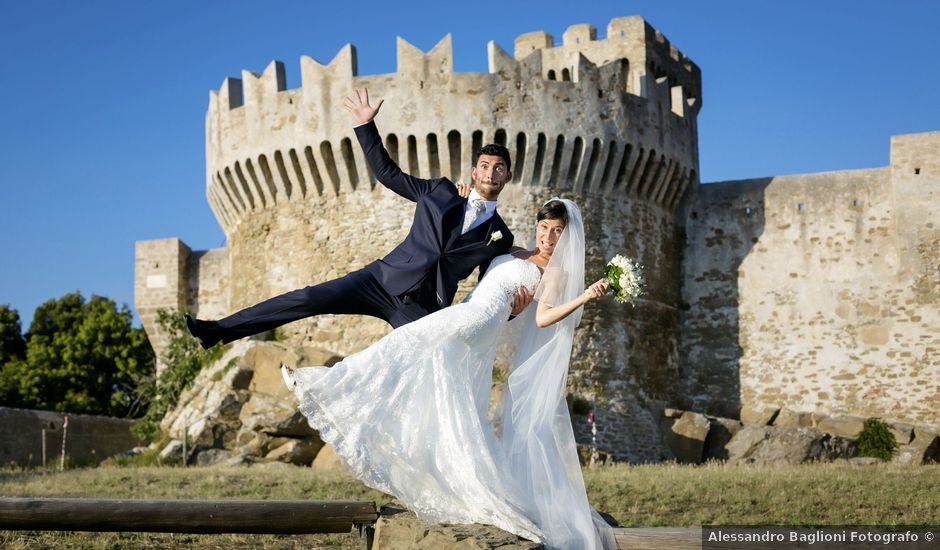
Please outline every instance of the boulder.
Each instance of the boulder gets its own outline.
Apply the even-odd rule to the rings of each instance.
[[[178,460],[182,459],[183,442],[180,440],[171,440],[163,449],[159,454],[159,459],[164,462]]]
[[[702,461],[705,442],[711,425],[709,421],[704,415],[686,411],[679,418],[675,420],[665,433],[664,438],[668,446],[680,463],[698,463]]]
[[[221,359],[205,368],[198,374],[191,387],[181,394],[177,407],[167,413],[161,422],[161,429],[175,439],[183,439],[184,435],[192,446],[201,445],[214,448],[234,448],[237,432],[240,427],[239,414],[242,406],[249,397],[247,390],[234,388],[235,379],[244,380],[244,374],[239,374],[242,369],[239,367],[240,355],[252,347],[245,341],[238,343],[224,353]]]
[[[770,425],[774,420],[780,411],[779,408],[757,405],[746,404],[741,407],[740,419],[744,424]]]
[[[195,456],[195,464],[199,466],[210,466],[224,462],[234,457],[235,453],[226,449],[210,448],[203,450],[199,449],[200,452]]]
[[[168,412],[161,423],[163,430],[179,441],[186,436],[197,463],[240,464],[255,461],[273,453],[273,460],[309,465],[323,443],[297,408],[296,399],[284,384],[279,371],[281,363],[293,365],[330,365],[341,359],[333,353],[315,348],[289,348],[281,343],[243,340],[230,345],[220,359],[200,372],[190,388],[181,395],[178,406]],[[199,458],[210,449],[217,450]]]
[[[325,444],[318,452],[311,465],[311,467],[317,470],[346,470],[347,468],[330,444]]]
[[[729,462],[767,464],[783,463],[796,464],[817,461],[830,461],[840,458],[848,458],[857,455],[857,448],[853,441],[823,433],[810,428],[782,428],[767,426],[746,425],[735,434],[726,446]]]
[[[815,419],[813,413],[792,411],[784,408],[778,414],[772,423],[774,427],[789,428],[794,428],[805,427],[810,428],[815,427]]]
[[[913,429],[913,437],[909,444],[899,446],[898,452],[891,460],[895,462],[906,465],[916,465],[933,462],[940,462],[940,437],[936,431],[925,427],[915,426]]]
[[[913,425],[902,423],[889,423],[888,425],[896,441],[899,446],[909,445],[913,439],[914,434]]]
[[[743,425],[741,429],[732,437],[725,447],[728,454],[727,460],[733,463],[746,461],[754,451],[768,436],[770,429],[768,426],[753,425]]]
[[[726,447],[736,433],[742,429],[743,425],[741,421],[720,417],[708,417],[710,427],[704,443],[703,460],[725,460],[729,458],[729,453]]]
[[[663,416],[667,418],[671,418],[675,419],[680,418],[685,411],[680,409],[672,408],[663,408]]]
[[[414,513],[397,506],[389,505],[383,507],[376,525],[373,547],[376,550],[438,550],[442,548],[450,548],[464,550],[532,550],[543,548],[540,544],[530,541],[488,525],[442,524],[430,525],[417,518]]]
[[[240,440],[246,433],[262,431],[271,435],[295,437],[306,437],[315,435],[316,431],[311,428],[304,417],[297,408],[297,400],[292,396],[285,396],[280,399],[273,399],[267,396],[253,393],[250,398],[241,409],[239,416],[241,423]]]
[[[281,462],[303,466],[310,466],[323,443],[318,440],[315,442],[305,439],[291,439],[291,440],[276,448],[265,455],[265,460]]]
[[[847,459],[855,457],[858,453],[858,443],[854,440],[819,432],[817,431],[818,436],[810,449],[810,455],[806,458],[810,461],[829,462],[841,459]]]
[[[865,419],[859,417],[843,415],[832,417],[824,417],[818,420],[817,425],[817,430],[838,436],[856,439],[864,428],[865,423]]]

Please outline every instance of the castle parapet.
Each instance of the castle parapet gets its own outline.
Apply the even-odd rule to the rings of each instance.
[[[494,43],[488,44],[489,73],[454,73],[451,35],[446,35],[427,53],[398,37],[396,72],[377,75],[358,75],[355,47],[346,44],[327,65],[304,55],[300,60],[301,88],[286,89],[286,67],[281,61],[272,61],[261,74],[246,70],[237,78],[225,78],[220,89],[211,93],[206,120],[207,200],[227,235],[246,217],[281,204],[319,197],[371,191],[376,186],[341,100],[357,88],[369,88],[372,100],[386,99],[377,121],[392,156],[407,172],[423,177],[446,176],[455,181],[466,181],[474,149],[489,141],[506,144],[515,160],[513,184],[636,197],[671,210],[695,175],[698,162],[695,116],[701,104],[697,68],[638,16],[611,20],[607,38],[598,41],[595,27],[584,23],[567,28],[559,47],[545,31],[528,32],[516,39],[514,57]],[[668,76],[652,78],[661,70]]]
[[[667,101],[672,112],[678,116],[696,115],[701,107],[701,75],[698,66],[668,41],[663,34],[653,28],[640,16],[613,18],[608,24],[606,37],[598,41],[596,28],[589,24],[574,24],[564,31],[561,45],[556,47],[551,36],[543,31],[525,33],[516,39],[514,57],[520,61],[537,51],[542,51],[543,79],[580,82],[577,64],[578,55],[582,55],[599,67],[620,59],[627,60],[628,74],[623,90],[631,94],[650,99],[659,99]]]

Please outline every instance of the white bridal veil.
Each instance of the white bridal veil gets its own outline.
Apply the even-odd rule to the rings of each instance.
[[[533,303],[512,324],[522,326],[511,364],[502,410],[501,434],[512,478],[521,485],[526,494],[527,515],[543,530],[548,548],[616,548],[611,528],[588,504],[566,400],[566,382],[574,332],[581,319],[581,308],[554,325],[539,330],[535,323],[537,304]],[[572,300],[584,292],[585,236],[580,210],[573,201],[553,198],[562,201],[567,209],[568,222],[555,248],[535,295],[535,300],[558,306]]]

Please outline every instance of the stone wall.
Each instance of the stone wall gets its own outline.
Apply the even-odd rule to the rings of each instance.
[[[48,468],[58,468],[62,449],[64,413],[0,407],[0,465],[7,466],[34,467],[43,465],[43,429],[46,433],[45,455]],[[140,442],[129,432],[134,420],[91,415],[69,414],[65,451],[68,463],[72,465],[95,464],[108,457],[136,447]]]
[[[891,166],[883,169],[844,171],[700,185],[684,206],[685,232],[682,288],[684,307],[680,317],[682,371],[687,399],[693,407],[731,416],[743,406],[775,406],[801,411],[881,417],[906,422],[940,426],[940,277],[940,232],[935,221],[940,219],[940,132],[893,137]]]

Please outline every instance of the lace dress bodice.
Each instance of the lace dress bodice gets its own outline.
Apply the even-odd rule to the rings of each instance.
[[[519,287],[525,287],[533,294],[541,276],[539,268],[531,262],[506,254],[494,259],[482,280],[464,302],[485,307],[511,307],[512,297]]]

